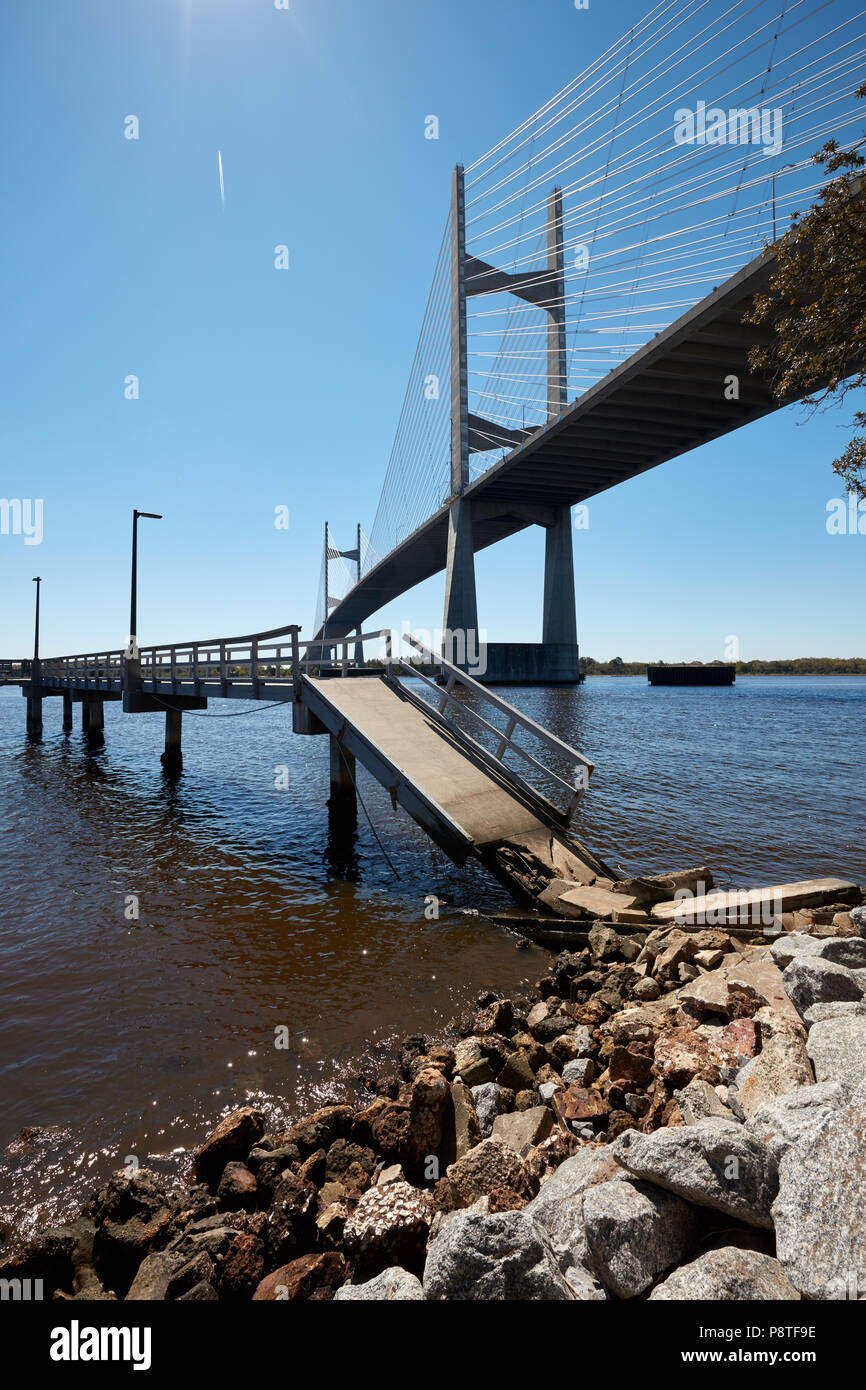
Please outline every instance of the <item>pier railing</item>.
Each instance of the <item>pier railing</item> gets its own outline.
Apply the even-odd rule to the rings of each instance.
[[[326,640],[299,639],[300,626],[291,626],[243,636],[170,643],[141,648],[137,657],[137,688],[159,694],[228,695],[257,698],[266,687],[277,695],[282,687],[290,699],[302,672],[344,676],[364,669],[363,644],[390,638],[390,630],[379,630]],[[112,693],[122,690],[130,653],[119,650],[42,659],[40,663],[40,683],[47,688],[67,687]],[[0,663],[0,678],[9,667],[9,679],[30,663]]]
[[[31,662],[27,660],[2,660],[0,664],[0,684],[11,683],[19,683],[23,679],[29,679]]]
[[[304,677],[382,676],[454,737],[478,760],[497,773],[558,823],[568,824],[593,771],[594,763],[414,636],[387,629],[301,640],[299,624],[243,636],[147,646],[134,654],[120,649],[27,661],[0,661],[0,683],[19,683],[34,694],[67,691],[89,692],[93,699],[119,699],[128,692],[156,696],[160,701],[175,697],[255,699],[290,701],[301,699]],[[534,779],[565,795],[565,808],[558,807],[505,762],[507,757],[533,770]],[[526,742],[553,754],[560,771],[541,762]],[[365,660],[364,647],[377,642],[379,650]],[[421,683],[428,696],[405,683],[407,679]],[[414,654],[405,657],[401,648],[404,641]]]
[[[282,628],[236,637],[171,643],[142,648],[133,664],[128,652],[117,650],[42,659],[39,663],[39,685],[44,688],[84,690],[117,697],[131,685],[138,691],[169,698],[173,695],[220,698],[298,699],[304,674],[319,677],[381,675],[392,682],[399,676],[419,681],[432,695],[426,700],[400,684],[408,697],[423,704],[426,711],[473,749],[474,754],[534,798],[540,795],[504,759],[511,754],[566,796],[565,810],[546,803],[548,809],[569,822],[593,771],[594,763],[415,637],[385,629],[302,641],[298,624]],[[0,662],[0,680],[28,681],[33,662]],[[540,762],[526,744],[526,738],[554,754],[560,765],[570,770],[568,778]],[[458,723],[457,716],[491,744],[488,748]],[[364,644],[379,643],[379,650],[365,661]],[[410,659],[401,653],[404,640],[416,655]]]
[[[437,720],[470,744],[489,766],[496,767],[534,799],[539,797],[538,789],[531,786],[512,768],[505,765],[504,759],[509,752],[518,756],[542,777],[556,786],[567,798],[564,810],[545,803],[568,824],[593,771],[592,761],[492,692],[473,677],[410,634],[401,634],[395,647],[392,633],[386,635],[386,665],[388,678],[393,680],[397,671],[420,681],[431,691],[432,701],[422,701]],[[555,754],[558,759],[571,769],[571,780],[567,780],[537,759],[518,739],[524,733]],[[486,748],[457,724],[451,716],[459,712],[462,717],[468,717],[493,740],[495,751]],[[418,664],[403,657],[399,649],[401,639],[418,652],[424,665],[436,671],[434,679],[421,671]],[[455,692],[461,688],[475,697],[472,703],[461,700]],[[492,722],[493,711],[505,718],[504,728]]]

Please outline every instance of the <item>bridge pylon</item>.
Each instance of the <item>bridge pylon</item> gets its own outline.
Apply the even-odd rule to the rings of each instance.
[[[468,403],[468,353],[466,299],[467,258],[466,253],[464,169],[458,164],[452,178],[451,213],[451,436],[450,467],[451,497],[448,530],[445,596],[443,622],[443,656],[457,665],[464,665],[471,644],[478,651],[478,628],[471,507],[462,497],[469,482],[470,426]]]
[[[547,266],[540,271],[504,272],[466,252],[464,169],[458,164],[452,179],[451,212],[451,493],[448,530],[444,618],[443,655],[455,664],[466,667],[468,653],[480,653],[474,559],[472,501],[465,496],[470,480],[470,455],[501,445],[518,446],[538,428],[510,428],[485,419],[469,411],[467,325],[467,296],[506,291],[547,313],[547,421],[555,419],[567,406],[567,371],[562,191],[555,187],[549,195],[547,213]],[[542,644],[488,643],[485,654],[486,680],[536,683],[577,681],[579,677],[571,513],[568,505],[535,509],[537,517],[546,530]]]

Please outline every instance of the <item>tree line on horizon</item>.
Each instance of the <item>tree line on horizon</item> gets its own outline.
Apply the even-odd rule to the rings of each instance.
[[[866,675],[866,657],[836,658],[805,657],[790,659],[739,661],[734,663],[737,674],[748,675]],[[633,676],[646,675],[648,665],[672,665],[685,664],[701,666],[725,665],[729,663],[717,661],[707,663],[625,662],[620,656],[608,661],[598,661],[591,657],[580,657],[579,662],[581,674],[592,676],[608,675]]]

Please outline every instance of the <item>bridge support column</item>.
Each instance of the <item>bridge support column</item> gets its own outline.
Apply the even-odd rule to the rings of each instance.
[[[471,510],[469,503],[461,498],[452,503],[449,514],[445,600],[443,622],[443,655],[455,664],[464,666],[473,660],[473,654],[478,652],[478,625]]]
[[[177,773],[181,771],[183,763],[182,750],[182,714],[180,710],[171,709],[166,711],[165,722],[165,745],[161,760],[162,766],[167,773]]]
[[[28,738],[36,740],[41,739],[43,731],[42,700],[41,693],[26,696],[26,730]]]
[[[464,171],[459,164],[453,174],[451,212],[451,424],[450,475],[452,500],[449,513],[445,597],[443,623],[443,655],[455,664],[466,666],[471,651],[478,651],[478,625],[471,509],[463,495],[469,482],[470,443],[469,438],[465,206]]]
[[[542,642],[546,644],[577,644],[577,637],[571,508],[565,505],[557,509],[558,515],[555,524],[546,529]]]
[[[354,755],[347,750],[342,743],[333,733],[329,735],[330,765],[330,792],[329,807],[334,808],[340,805],[350,810],[356,807],[355,777],[356,773],[356,763]]]
[[[71,692],[65,691],[62,696],[63,704],[62,726],[63,732],[70,732],[73,727],[73,705]]]

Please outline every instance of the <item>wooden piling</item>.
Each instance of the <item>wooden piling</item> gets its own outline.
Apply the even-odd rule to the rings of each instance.
[[[100,742],[104,737],[104,701],[97,697],[88,697],[82,701],[82,730],[92,742]]]
[[[28,737],[36,739],[41,738],[43,731],[42,704],[42,697],[39,693],[26,696],[26,728]]]
[[[179,772],[182,768],[183,761],[182,752],[182,712],[178,709],[167,709],[165,720],[165,748],[160,760],[166,772],[173,773]]]
[[[354,808],[356,802],[355,781],[356,771],[354,755],[347,750],[335,734],[331,734],[329,738],[330,758],[330,793],[329,806],[341,805]]]

